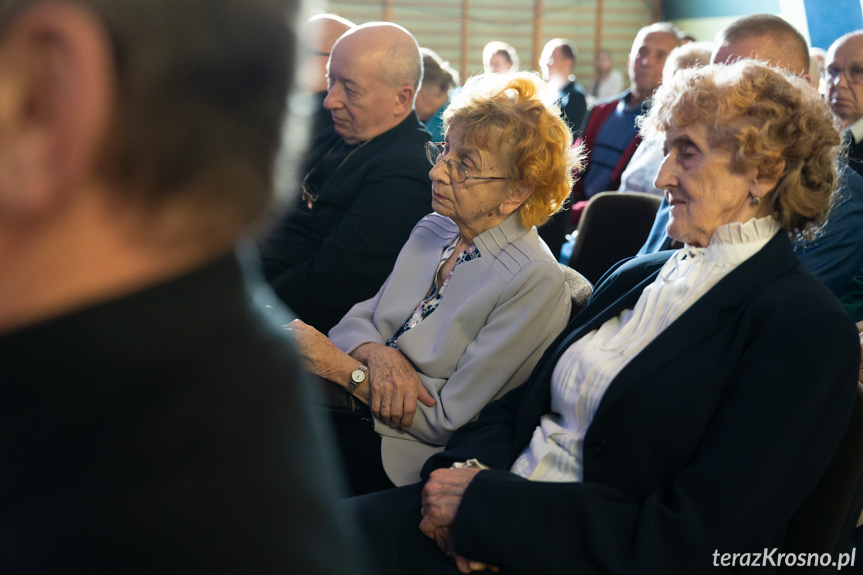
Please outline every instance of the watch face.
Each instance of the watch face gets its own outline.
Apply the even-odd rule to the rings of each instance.
[[[351,377],[352,381],[356,383],[362,383],[365,378],[365,373],[362,369],[357,369],[352,372]]]

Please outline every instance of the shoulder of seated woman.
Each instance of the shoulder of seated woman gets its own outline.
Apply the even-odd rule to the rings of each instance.
[[[453,221],[446,217],[436,213],[432,213],[422,218],[416,225],[412,233],[432,239],[443,239],[449,241],[458,233],[458,229],[456,225]]]

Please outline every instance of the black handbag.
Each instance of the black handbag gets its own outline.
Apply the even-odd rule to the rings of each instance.
[[[329,412],[334,421],[354,420],[359,419],[366,420],[369,424],[374,425],[373,418],[369,407],[359,400],[353,395],[349,393],[341,386],[325,379],[318,377],[323,395],[324,402],[324,406]]]

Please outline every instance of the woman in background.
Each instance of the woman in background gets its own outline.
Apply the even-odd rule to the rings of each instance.
[[[559,265],[535,230],[563,205],[570,191],[575,160],[570,133],[556,107],[543,101],[544,84],[534,73],[472,77],[444,114],[446,142],[428,144],[433,213],[419,222],[401,251],[391,275],[374,298],[358,304],[326,336],[299,322],[291,324],[308,369],[339,386],[330,388],[349,396],[362,418],[339,418],[335,426],[354,494],[418,481],[421,464],[444,445],[453,431],[472,420],[487,403],[524,381],[544,351],[568,321],[572,298]]]
[[[414,106],[419,120],[423,123],[426,129],[431,134],[431,141],[435,142],[444,140],[443,114],[450,102],[450,93],[460,85],[458,73],[435,52],[427,48],[420,48],[423,62],[423,77],[420,89],[417,93]]]
[[[498,73],[510,71],[515,73],[519,68],[519,60],[515,48],[507,43],[499,41],[491,41],[484,47],[482,59],[485,73]]]

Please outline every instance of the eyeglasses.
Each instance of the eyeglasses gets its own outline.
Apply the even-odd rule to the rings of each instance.
[[[826,69],[825,76],[826,81],[831,84],[835,82],[840,76],[844,75],[848,84],[858,84],[863,82],[863,67],[854,65],[843,70],[843,69],[831,66]]]
[[[301,200],[310,211],[312,209],[314,204],[317,200],[319,195],[317,189],[308,182],[310,176],[315,170],[316,166],[306,174],[301,183]]]
[[[467,169],[463,164],[455,160],[442,158],[446,152],[446,144],[443,142],[426,142],[425,146],[427,158],[433,167],[442,160],[446,162],[449,177],[456,183],[464,183],[467,179],[484,180],[506,180],[511,179],[506,177],[494,177],[472,176],[468,174]]]

